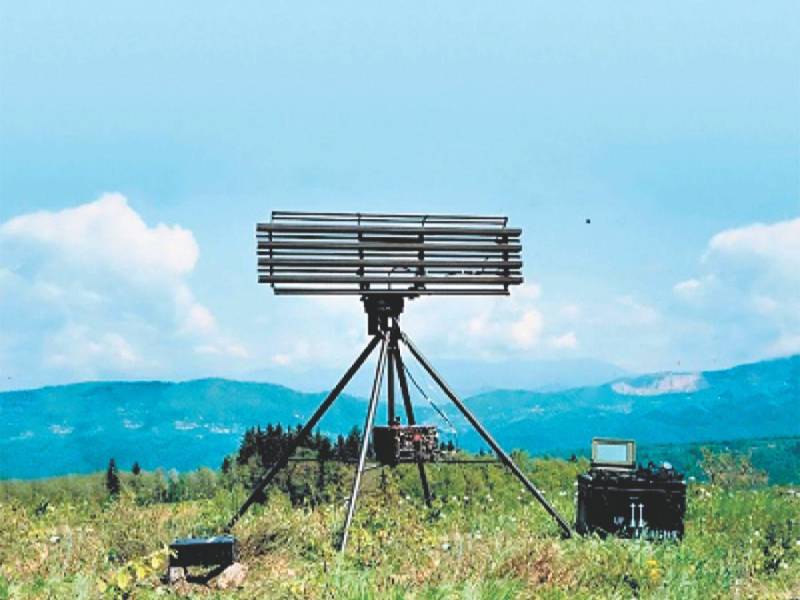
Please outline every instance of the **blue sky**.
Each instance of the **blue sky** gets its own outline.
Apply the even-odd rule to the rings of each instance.
[[[503,213],[524,229],[527,287],[507,301],[417,302],[408,309],[407,326],[434,356],[489,360],[595,358],[635,371],[713,368],[800,351],[800,5],[794,2],[573,3],[408,3],[402,6],[353,3],[237,3],[235,9],[213,3],[138,3],[126,7],[84,2],[26,5],[3,2],[0,11],[0,365],[0,389],[97,378],[246,376],[267,367],[298,370],[344,364],[366,334],[358,303],[274,298],[255,284],[254,223],[274,209]],[[498,333],[508,344],[488,343]]]

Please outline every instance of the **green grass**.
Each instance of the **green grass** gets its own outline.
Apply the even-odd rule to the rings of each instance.
[[[685,541],[678,544],[591,538],[559,539],[557,527],[508,474],[496,467],[432,466],[428,470],[438,497],[431,511],[421,502],[414,468],[369,472],[346,556],[342,557],[331,548],[343,519],[346,481],[336,493],[338,500],[313,507],[293,507],[284,494],[272,494],[265,505],[256,507],[235,528],[248,574],[243,589],[222,592],[198,585],[169,588],[158,580],[164,566],[166,544],[174,537],[218,533],[243,495],[243,489],[217,489],[211,498],[171,503],[142,504],[128,491],[114,501],[72,496],[46,504],[5,496],[0,509],[0,598],[169,598],[173,597],[244,598],[681,598],[791,598],[800,597],[800,494],[788,487],[764,486],[754,489],[727,489],[707,484],[690,485]],[[524,467],[565,517],[573,519],[574,477],[586,464],[523,459]]]

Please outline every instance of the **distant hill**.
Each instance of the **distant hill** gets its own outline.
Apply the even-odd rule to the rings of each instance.
[[[465,397],[497,389],[522,389],[534,391],[553,391],[578,387],[600,385],[632,374],[612,364],[597,360],[576,358],[572,359],[534,360],[517,359],[497,361],[486,361],[455,359],[436,359],[436,368],[455,390]],[[343,369],[326,368],[310,371],[300,371],[282,367],[275,367],[251,373],[248,379],[276,383],[302,391],[315,392],[326,389],[341,377]],[[374,374],[373,369],[362,369],[352,380],[348,390],[355,395],[367,397],[370,391]]]
[[[800,434],[800,356],[743,365],[727,370],[694,373],[663,373],[618,380],[609,384],[550,393],[538,393],[526,391],[495,391],[470,398],[470,405],[477,414],[483,415],[487,426],[498,434],[508,446],[524,448],[534,453],[588,446],[592,436],[632,437],[642,444],[680,444],[692,442],[795,435]],[[476,435],[466,434],[462,442],[468,447],[478,443]]]
[[[103,469],[112,455],[123,469],[138,461],[147,470],[160,466],[185,470],[204,465],[218,467],[224,455],[234,451],[246,427],[269,422],[298,423],[310,416],[325,394],[303,393],[278,385],[208,379],[179,383],[157,382],[100,382],[0,393],[0,478],[32,478]],[[587,448],[593,435],[634,437],[642,444],[669,444],[800,435],[800,356],[745,365],[728,370],[696,373],[664,373],[619,379],[608,384],[551,392],[520,390],[491,391],[465,400],[500,442],[509,448],[522,448],[536,454]],[[414,371],[421,385],[455,425],[455,435],[413,387],[419,419],[441,425],[443,439],[454,438],[460,446],[475,450],[483,445],[451,404]],[[345,394],[322,422],[322,432],[338,434],[363,423],[365,400]],[[378,419],[386,418],[383,405]]]
[[[246,428],[268,422],[298,423],[311,414],[324,397],[323,393],[307,394],[271,384],[238,382],[220,379],[207,379],[178,383],[156,382],[97,382],[0,393],[0,478],[33,478],[69,473],[96,471],[105,467],[110,457],[114,456],[121,468],[128,469],[135,460],[145,469],[162,466],[186,471],[203,465],[217,468],[225,455],[234,451]],[[336,432],[348,430],[362,418],[364,401],[344,394],[326,415],[325,431]]]

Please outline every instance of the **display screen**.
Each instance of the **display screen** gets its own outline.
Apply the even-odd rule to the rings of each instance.
[[[592,441],[592,462],[597,465],[620,467],[630,468],[634,466],[636,458],[635,453],[635,442],[631,440],[607,438],[594,438]]]
[[[596,445],[595,460],[598,462],[617,463],[615,462],[625,463],[630,461],[628,454],[628,443],[622,443],[616,444],[612,443],[601,443]]]

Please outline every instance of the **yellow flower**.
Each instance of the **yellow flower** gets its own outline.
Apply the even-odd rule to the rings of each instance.
[[[98,579],[96,585],[97,590],[100,594],[104,594],[106,591],[108,586],[107,586],[106,582],[102,579]]]
[[[164,556],[160,554],[154,554],[150,559],[150,566],[153,570],[158,571],[162,570],[165,566]]]
[[[117,573],[115,584],[122,590],[126,590],[130,585],[133,580],[127,570],[122,570]]]
[[[649,575],[651,582],[655,583],[659,581],[661,576],[661,575],[660,571],[656,568],[654,568],[650,570]]]
[[[656,569],[658,565],[658,562],[654,559],[648,559],[645,564],[651,569]]]
[[[134,568],[135,576],[137,580],[145,579],[148,575],[148,571],[146,567],[142,564],[136,564]]]

